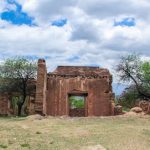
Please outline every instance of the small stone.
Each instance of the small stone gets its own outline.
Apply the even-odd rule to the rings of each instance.
[[[81,150],[106,150],[103,146],[99,145],[95,145],[93,146],[89,146],[81,148]]]

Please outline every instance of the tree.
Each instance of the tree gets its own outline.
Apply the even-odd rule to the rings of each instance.
[[[121,81],[125,82],[129,82],[134,85],[135,85],[137,91],[140,96],[140,97],[149,99],[150,97],[150,66],[150,62],[146,61],[145,62],[141,60],[139,55],[133,54],[129,55],[125,57],[122,57],[119,64],[118,64],[116,68],[116,72],[118,73],[118,77],[119,76]]]
[[[143,86],[146,92],[149,93],[150,89],[150,62],[143,62],[141,67],[141,71],[143,76],[142,75],[143,79],[141,80],[145,81],[143,83]]]
[[[122,107],[126,109],[129,108],[130,109],[134,107],[136,103],[138,98],[139,98],[139,94],[138,94],[136,89],[134,85],[133,87],[132,84],[130,87],[126,88],[120,96],[119,98],[118,96],[118,103],[122,106],[124,106]]]
[[[26,98],[31,92],[33,90],[35,90],[35,86],[29,83],[36,78],[36,72],[37,68],[36,63],[32,60],[28,59],[24,57],[17,57],[15,58],[10,58],[5,60],[0,66],[0,78],[1,82],[0,87],[0,92],[14,93],[15,92],[20,94],[21,96],[18,101],[17,103],[18,109],[18,116],[20,116],[21,115],[22,107],[25,102]]]
[[[76,108],[84,108],[84,97],[76,96],[71,96],[69,99],[71,107]]]

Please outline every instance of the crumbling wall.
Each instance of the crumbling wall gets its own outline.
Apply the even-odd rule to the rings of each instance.
[[[36,88],[36,94],[35,107],[34,107],[35,109],[35,113],[44,114],[46,114],[46,86],[47,82],[46,84],[47,78],[47,71],[45,61],[46,60],[40,59],[38,61],[37,79]]]
[[[87,116],[104,116],[113,115],[112,106],[112,102],[113,96],[110,77],[108,76],[104,76],[95,78],[91,77],[92,78],[76,76],[78,77],[76,77],[70,76],[72,77],[65,77],[54,75],[49,75],[48,77],[48,81],[47,86],[48,84],[47,100],[47,104],[46,102],[47,108],[47,114],[49,115],[58,116],[65,115],[69,115],[69,111],[68,96],[69,93],[74,90],[81,91],[87,91],[88,94],[86,100],[86,106]]]
[[[83,108],[73,108],[75,109],[70,109],[69,111],[69,115],[72,117],[85,117],[86,116],[85,113],[85,109]]]
[[[40,59],[38,62],[37,81],[36,88],[35,111],[37,113],[55,116],[69,115],[69,95],[72,91],[76,91],[80,93],[87,93],[85,105],[85,115],[88,116],[104,116],[113,115],[114,113],[114,95],[112,92],[112,77],[108,70],[106,69],[101,69],[97,67],[75,67],[71,66],[71,67],[68,66],[64,67],[62,66],[57,68],[54,72],[47,74],[45,60]]]
[[[6,94],[0,94],[0,115],[8,115],[9,107],[9,101],[8,103],[9,96]]]

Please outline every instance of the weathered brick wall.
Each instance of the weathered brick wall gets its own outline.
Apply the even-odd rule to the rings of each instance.
[[[72,117],[81,117],[85,116],[85,109],[83,108],[74,108],[69,110],[69,115]]]
[[[33,96],[28,96],[26,100],[26,103],[24,104],[26,107],[26,114],[29,115],[33,115],[35,112],[35,97]]]
[[[8,107],[9,107],[8,104],[9,106],[8,99],[8,95],[2,94],[0,94],[0,115],[8,115],[8,110],[9,112]]]
[[[34,109],[35,107],[35,111],[36,113],[45,114],[46,112],[46,87],[47,75],[47,71],[45,61],[46,60],[40,59],[38,61],[37,79],[36,88],[36,96],[35,105]]]
[[[47,114],[50,115],[56,116],[57,115],[69,115],[68,93],[69,93],[74,90],[85,91],[87,91],[88,95],[86,99],[86,106],[87,116],[102,116],[113,115],[112,108],[112,104],[113,94],[111,90],[112,89],[110,85],[111,80],[109,80],[109,77],[101,78],[98,79],[92,78],[91,79],[79,77],[68,77],[70,78],[64,77],[56,77],[58,76],[53,77],[49,76],[47,86],[48,84],[47,101],[47,105],[46,103],[47,109]]]
[[[87,93],[87,95],[85,105],[85,111],[86,116],[104,116],[113,115],[114,113],[114,95],[112,92],[112,77],[108,70],[106,69],[101,69],[97,67],[64,67],[62,66],[57,68],[54,72],[47,74],[45,61],[40,59],[38,63],[37,82],[36,89],[35,112],[38,113],[50,115],[55,116],[69,115],[69,94],[75,91],[83,93]]]

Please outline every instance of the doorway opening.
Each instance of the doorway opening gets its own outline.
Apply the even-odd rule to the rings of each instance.
[[[86,96],[84,95],[71,95],[73,94],[69,95],[69,116],[74,117],[85,117],[86,115]]]

